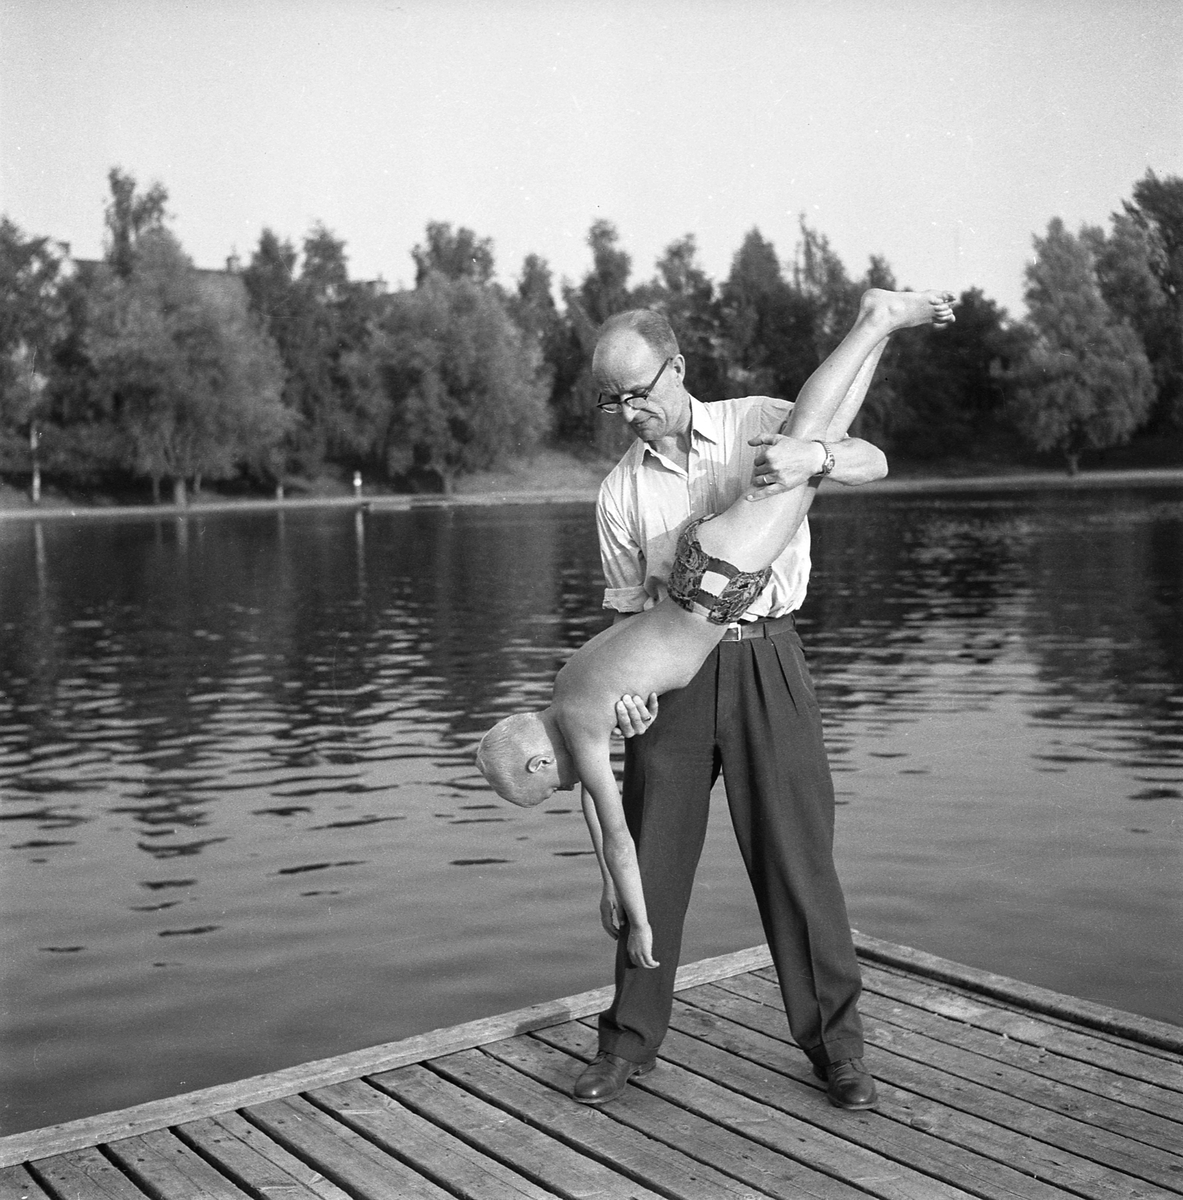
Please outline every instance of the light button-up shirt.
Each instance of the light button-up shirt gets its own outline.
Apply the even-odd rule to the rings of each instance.
[[[642,611],[664,598],[678,538],[691,519],[724,511],[749,487],[758,447],[747,446],[750,437],[779,431],[793,404],[769,397],[748,397],[703,404],[691,398],[690,442],[686,469],[637,439],[601,485],[597,507],[597,521],[603,569],[606,582],[603,607],[625,613]],[[783,553],[773,564],[772,580],[745,614],[743,620],[782,616],[799,608],[805,597],[810,571],[810,534],[805,520]]]

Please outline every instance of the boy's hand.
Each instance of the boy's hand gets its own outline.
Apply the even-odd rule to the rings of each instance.
[[[630,958],[635,966],[652,969],[660,965],[652,954],[652,930],[647,924],[643,926],[634,926],[630,928],[628,939],[628,950]]]
[[[605,931],[614,939],[618,939],[624,920],[623,912],[619,904],[614,887],[606,883],[603,888],[600,904],[600,918]]]
[[[644,734],[656,718],[658,713],[658,698],[656,693],[651,693],[647,701],[636,695],[626,695],[616,702],[615,709],[617,724],[613,735],[628,738]]]

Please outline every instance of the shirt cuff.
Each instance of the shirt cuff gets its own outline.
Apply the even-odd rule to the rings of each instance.
[[[624,588],[611,588],[605,589],[602,607],[608,609],[623,613],[636,613],[644,610],[650,599],[645,587],[639,586]]]

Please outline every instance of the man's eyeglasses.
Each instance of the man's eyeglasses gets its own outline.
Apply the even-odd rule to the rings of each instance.
[[[640,407],[649,397],[667,366],[674,360],[671,356],[665,360],[650,384],[631,393],[614,396],[601,392],[598,395],[596,407],[602,412],[608,414],[616,414],[622,411],[625,405],[635,409]]]

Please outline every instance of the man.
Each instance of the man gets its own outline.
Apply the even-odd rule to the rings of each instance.
[[[771,581],[686,687],[661,698],[660,718],[626,745],[623,805],[637,853],[652,935],[653,970],[633,966],[622,938],[617,945],[614,1002],[599,1020],[599,1055],[574,1084],[574,1099],[593,1105],[618,1097],[631,1077],[649,1071],[668,1027],[684,917],[706,829],[710,790],[722,769],[732,819],[777,970],[791,1030],[837,1107],[858,1110],[874,1107],[876,1085],[862,1064],[863,1038],[857,1003],[862,983],[832,853],[834,800],[819,712],[792,615],[804,600],[810,567],[808,526],[804,523],[773,566]],[[604,603],[621,621],[664,598],[678,535],[691,519],[725,510],[752,482],[780,491],[822,474],[849,485],[884,477],[887,463],[878,449],[837,429],[823,442],[797,440],[776,434],[792,405],[759,396],[702,405],[686,389],[685,362],[669,324],[657,312],[634,310],[611,317],[601,331],[592,362],[602,411],[619,412],[638,438],[600,488],[597,517],[606,587]],[[882,349],[879,345],[854,383],[846,422],[861,402]],[[610,934],[621,923],[615,901],[606,893],[602,911]],[[647,726],[643,711],[632,720],[634,733]]]

